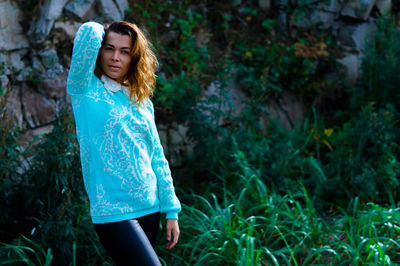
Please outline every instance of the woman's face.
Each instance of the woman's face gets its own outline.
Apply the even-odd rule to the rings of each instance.
[[[108,32],[106,39],[101,50],[101,66],[103,71],[106,75],[120,83],[123,83],[130,66],[131,60],[130,52],[132,48],[132,42],[131,37],[127,35],[123,35],[113,32]]]

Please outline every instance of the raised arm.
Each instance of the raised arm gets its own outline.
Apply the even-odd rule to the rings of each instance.
[[[95,22],[88,22],[81,25],[75,36],[71,64],[68,76],[67,85],[67,90],[69,94],[81,94],[86,93],[89,85],[94,75],[94,70],[97,58],[104,34],[104,28],[102,25]]]
[[[154,151],[151,162],[152,168],[156,175],[159,194],[159,198],[161,210],[162,213],[166,213],[166,219],[178,219],[178,214],[181,210],[181,206],[179,201],[175,193],[171,174],[168,162],[165,157],[155,123],[154,116],[154,109],[152,104],[149,99],[150,107],[152,109],[153,119],[153,128],[155,136],[155,146]]]

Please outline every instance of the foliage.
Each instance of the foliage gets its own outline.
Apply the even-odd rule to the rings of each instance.
[[[18,158],[21,153],[21,150],[17,142],[19,135],[18,129],[12,124],[13,122],[8,116],[6,105],[9,96],[10,90],[6,90],[5,95],[1,95],[0,102],[0,144],[0,156],[2,159],[0,162],[0,166],[2,170],[1,175],[6,179],[13,176],[15,174],[15,170],[20,166]]]
[[[170,265],[201,265],[205,264],[232,265],[366,264],[381,265],[400,263],[399,189],[399,118],[396,68],[399,64],[398,31],[390,21],[380,20],[375,40],[365,52],[362,81],[343,97],[344,102],[351,102],[350,108],[332,111],[333,117],[322,117],[314,102],[339,85],[325,82],[324,76],[334,70],[334,42],[326,33],[302,32],[284,42],[277,37],[277,16],[269,12],[260,12],[255,1],[242,1],[239,7],[234,7],[231,1],[130,1],[132,9],[127,11],[127,19],[139,23],[151,37],[160,62],[154,101],[157,108],[157,118],[169,127],[176,123],[189,127],[186,136],[193,145],[193,154],[181,154],[184,171],[174,171],[178,191],[183,207],[180,223],[182,235],[179,246],[170,252],[158,245],[157,252]],[[53,131],[43,137],[39,143],[24,150],[18,145],[19,132],[5,117],[4,101],[2,97],[0,128],[0,203],[0,234],[1,238],[0,259],[5,262],[17,261],[29,264],[86,265],[106,264],[112,262],[99,243],[89,217],[89,204],[82,182],[78,147],[71,114],[66,110],[57,118]],[[286,93],[292,93],[302,98],[308,111],[304,120],[292,126],[293,130],[284,130],[270,116],[267,104],[278,101]],[[285,8],[289,15],[305,15],[304,0],[293,2]],[[245,93],[245,97],[234,104],[230,89],[232,84]]]
[[[253,97],[259,100],[260,104],[264,102],[273,95],[287,91],[294,92],[299,95],[307,95],[308,98],[314,98],[325,86],[323,76],[318,70],[321,64],[332,64],[327,48],[327,41],[322,37],[318,38],[307,35],[303,38],[300,38],[292,45],[269,40],[265,43],[248,46],[244,44],[238,44],[233,52],[236,58],[237,79],[242,82],[245,90]]]
[[[1,248],[2,250],[14,252],[16,259],[11,259],[6,261],[2,261],[0,264],[9,264],[17,262],[23,262],[29,265],[51,265],[53,257],[50,247],[47,251],[43,250],[39,245],[26,237],[22,236],[23,240],[28,244],[22,244],[20,240],[18,244],[4,244]],[[34,257],[34,260],[29,259],[30,256]]]
[[[382,107],[389,103],[397,105],[400,100],[400,96],[397,85],[400,81],[398,73],[398,66],[400,62],[400,49],[398,45],[400,38],[400,31],[393,20],[390,18],[379,18],[374,39],[370,40],[366,50],[364,59],[362,62],[363,75],[360,84],[354,88],[350,88],[351,97],[353,106],[358,108],[368,102],[375,102],[378,107]]]
[[[0,241],[9,240],[12,234],[24,227],[21,215],[18,211],[19,207],[24,204],[25,198],[22,196],[27,187],[21,174],[24,170],[24,152],[17,142],[19,138],[19,133],[18,128],[14,125],[12,120],[8,115],[6,104],[9,96],[10,90],[7,90],[0,98],[0,178],[0,208],[2,211],[0,218],[1,231],[0,229]],[[8,224],[12,225],[5,230],[4,224]]]
[[[322,219],[314,208],[306,190],[293,194],[280,195],[267,188],[260,178],[254,174],[246,176],[231,172],[238,179],[234,185],[221,179],[225,185],[214,184],[213,190],[215,193],[205,196],[189,194],[184,197],[183,212],[180,219],[182,235],[177,250],[168,252],[161,250],[162,257],[167,258],[167,265],[202,265],[206,264],[225,265],[262,265],[355,264],[369,263],[383,265],[400,262],[400,242],[399,209],[390,209],[371,203],[360,206],[358,198],[353,201],[340,213],[334,213]],[[242,158],[235,162],[244,168],[248,168]]]
[[[19,177],[19,181],[14,181],[13,186],[6,187],[2,185],[2,196],[11,206],[1,210],[7,220],[2,221],[1,233],[10,237],[10,233],[5,233],[9,228],[9,224],[18,226],[19,232],[12,230],[14,234],[30,234],[29,239],[23,236],[15,240],[13,244],[4,244],[0,252],[0,261],[7,261],[15,260],[33,264],[41,264],[48,265],[52,261],[58,265],[69,265],[74,259],[77,264],[97,263],[107,259],[99,243],[89,216],[88,201],[83,188],[78,149],[71,113],[65,109],[56,120],[53,131],[44,136],[40,142],[26,151],[24,156],[29,157],[29,170]],[[13,210],[20,215],[14,214]]]
[[[311,125],[306,120],[303,126],[288,133],[280,132],[272,127],[269,132],[268,140],[261,140],[250,146],[250,150],[243,145],[239,146],[254,168],[260,169],[261,175],[267,184],[272,184],[282,191],[292,186],[297,182],[303,182],[315,204],[321,209],[324,205],[337,204],[341,206],[353,198],[358,196],[363,201],[367,200],[378,202],[394,202],[393,196],[400,188],[399,184],[400,166],[396,158],[400,148],[396,142],[399,128],[397,120],[398,114],[393,107],[389,106],[385,109],[376,110],[371,106],[364,109],[340,127],[333,129],[325,128],[321,119],[315,120]]]
[[[181,123],[184,120],[196,104],[202,90],[202,87],[208,85],[205,77],[208,70],[208,48],[207,39],[205,35],[203,41],[196,40],[195,35],[199,33],[205,25],[202,14],[194,11],[187,10],[188,6],[187,2],[164,1],[147,3],[141,3],[135,1],[132,5],[135,11],[135,15],[131,17],[129,11],[127,19],[132,19],[154,34],[153,39],[154,45],[157,50],[158,57],[161,62],[160,74],[157,78],[157,85],[155,99],[156,106],[163,109],[164,113],[168,113],[169,119],[174,118]],[[164,20],[168,21],[164,24],[153,22],[160,19],[160,16],[166,16],[170,16]],[[159,36],[159,32],[166,32],[165,36]],[[165,39],[170,40],[165,44]]]
[[[283,130],[275,123],[271,122],[266,130],[255,117],[260,116],[264,111],[249,104],[243,109],[241,116],[233,117],[226,111],[226,90],[220,88],[219,96],[208,100],[206,104],[199,106],[205,109],[196,112],[191,121],[190,137],[197,140],[192,160],[186,163],[193,169],[208,169],[200,172],[204,181],[204,173],[221,175],[229,182],[236,183],[232,176],[226,176],[220,166],[222,160],[230,170],[236,172],[240,170],[232,158],[232,154],[237,154],[246,159],[249,165],[266,184],[283,192],[298,190],[297,182],[302,182],[308,191],[312,201],[320,211],[331,205],[343,206],[350,200],[357,196],[363,201],[372,201],[382,203],[389,202],[393,203],[398,199],[400,168],[396,158],[399,153],[398,139],[399,131],[398,120],[399,114],[393,106],[389,105],[385,108],[378,108],[372,104],[366,107],[343,123],[327,129],[322,118],[307,118],[304,123],[289,131]],[[222,120],[230,126],[221,126]],[[209,189],[208,183],[205,188]]]
[[[400,187],[399,181],[400,169],[400,165],[396,158],[399,151],[399,147],[396,140],[399,133],[398,120],[399,115],[395,108],[389,105],[385,108],[377,109],[373,104],[362,109],[362,111],[330,136],[330,143],[333,147],[333,151],[326,154],[326,160],[331,162],[325,167],[327,175],[332,177],[331,184],[335,184],[328,193],[338,198],[352,198],[358,195],[362,199],[366,199],[378,202],[385,202],[389,201],[394,202],[393,195]],[[339,194],[338,192],[340,187],[344,188]]]

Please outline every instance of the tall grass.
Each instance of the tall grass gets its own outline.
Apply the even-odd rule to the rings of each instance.
[[[342,242],[337,244],[338,249],[343,253],[343,263],[355,265],[366,263],[370,265],[389,265],[400,262],[400,208],[385,208],[373,203],[369,203],[359,206],[358,197],[349,204],[348,209],[342,213],[341,218],[335,222],[339,225],[334,232],[339,235]]]
[[[10,264],[12,263],[23,262],[27,265],[31,266],[35,265],[46,266],[50,266],[53,259],[53,256],[51,248],[45,250],[39,245],[25,236],[22,236],[22,241],[20,241],[16,244],[12,244],[2,243],[1,250],[8,253],[11,259],[4,260],[0,262],[0,265]]]
[[[296,46],[275,45],[265,51],[265,40],[269,40],[269,34],[254,34],[254,41],[262,39],[262,43],[254,43],[252,38],[243,43],[234,41],[248,37],[249,28],[240,23],[249,17],[250,7],[242,14],[235,12],[230,4],[207,4],[208,12],[196,12],[188,2],[163,1],[131,3],[135,9],[135,18],[142,18],[147,24],[150,31],[156,34],[176,32],[178,37],[166,46],[156,40],[163,66],[161,70],[157,98],[159,119],[166,124],[181,124],[189,127],[188,136],[194,145],[193,154],[182,154],[183,169],[176,181],[187,179],[189,185],[195,184],[196,193],[189,191],[193,186],[178,190],[183,207],[180,223],[182,235],[179,245],[170,252],[160,246],[156,249],[167,265],[307,265],[311,264],[336,265],[393,265],[400,262],[399,188],[400,164],[397,159],[399,153],[399,129],[398,94],[399,30],[392,24],[387,27],[382,21],[371,49],[367,51],[363,65],[364,79],[345,97],[352,107],[340,113],[334,110],[335,116],[327,126],[315,111],[290,131],[283,131],[272,120],[267,127],[260,123],[260,117],[266,115],[266,99],[273,99],[290,88],[304,97],[307,106],[314,102],[305,96],[323,93],[324,85],[311,82],[323,75],[314,71],[314,63],[296,55]],[[20,262],[32,265],[97,265],[111,262],[98,240],[90,220],[88,202],[82,182],[78,148],[71,114],[64,113],[56,120],[54,131],[46,135],[35,149],[24,151],[17,145],[18,131],[5,117],[5,101],[0,99],[0,235],[0,263]],[[237,75],[241,88],[250,99],[242,105],[240,115],[227,112],[235,108],[228,96],[228,87]],[[217,91],[216,95],[203,99],[201,91],[212,83]],[[206,30],[204,47],[198,45],[194,35]],[[219,45],[222,37],[222,53],[213,50],[209,44]],[[310,37],[303,44],[313,48],[314,43]],[[294,70],[299,62],[307,63],[300,71]],[[268,12],[259,12],[259,19],[267,19]],[[220,33],[207,36],[213,29]],[[245,4],[255,7],[256,1]]]
[[[31,149],[24,152],[24,156],[29,156],[29,170],[19,175],[11,171],[16,178],[1,176],[0,189],[1,194],[5,199],[3,203],[7,208],[2,208],[2,216],[0,220],[0,233],[1,238],[0,262],[20,261],[33,265],[48,265],[52,262],[57,265],[83,265],[104,263],[110,260],[98,240],[89,215],[89,204],[83,184],[80,166],[78,145],[76,140],[71,112],[65,109],[55,121],[53,131],[43,136],[40,142]],[[4,165],[7,158],[0,160],[0,165]]]
[[[398,66],[400,62],[400,48],[398,44],[400,40],[400,31],[393,18],[383,17],[378,20],[374,39],[370,40],[363,59],[362,66],[363,76],[357,87],[350,89],[351,97],[351,102],[354,107],[358,107],[363,105],[367,102],[374,102],[381,107],[389,103],[396,105],[400,101],[400,96],[397,85],[400,81],[398,73]]]
[[[360,205],[357,198],[349,204],[347,209],[323,217],[316,212],[305,189],[302,193],[281,195],[266,188],[263,182],[255,175],[250,176],[242,176],[237,189],[231,192],[225,188],[216,188],[217,193],[204,196],[193,194],[184,197],[183,212],[180,219],[181,229],[181,238],[180,243],[174,251],[166,253],[163,249],[160,253],[168,258],[167,265],[306,265],[310,264],[339,265],[347,264],[356,265],[366,264],[373,265],[391,265],[391,263],[400,263],[400,208],[385,208],[373,203]]]

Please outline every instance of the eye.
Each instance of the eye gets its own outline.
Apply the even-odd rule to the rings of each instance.
[[[110,47],[105,47],[105,50],[109,51],[113,49]]]
[[[122,53],[129,55],[129,51],[124,50]]]

